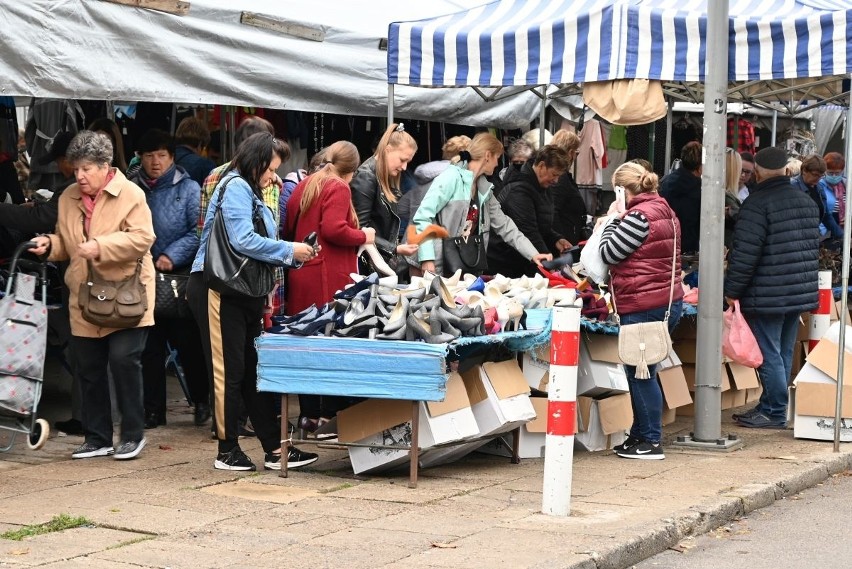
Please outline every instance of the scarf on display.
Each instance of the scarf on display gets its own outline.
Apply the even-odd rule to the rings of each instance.
[[[838,215],[840,220],[845,219],[846,199],[846,191],[845,184],[842,180],[832,187],[837,201]]]

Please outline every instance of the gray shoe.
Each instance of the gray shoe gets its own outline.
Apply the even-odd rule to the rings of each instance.
[[[139,454],[146,444],[146,439],[144,437],[139,441],[125,441],[120,443],[113,457],[118,460],[126,460],[134,458],[139,455]]]
[[[738,421],[742,419],[748,419],[759,413],[757,406],[745,412],[740,414],[735,413],[731,415],[734,421]]]
[[[71,455],[73,459],[78,459],[114,455],[114,448],[111,446],[100,446],[93,443],[86,442],[76,449]]]

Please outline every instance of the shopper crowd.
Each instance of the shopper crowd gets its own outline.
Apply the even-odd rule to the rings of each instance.
[[[441,159],[416,168],[416,187],[405,192],[402,181],[408,167],[417,161],[418,145],[402,123],[390,124],[364,162],[352,142],[335,141],[291,173],[278,172],[291,150],[268,121],[258,117],[245,118],[235,133],[236,155],[218,168],[204,153],[211,140],[205,122],[192,117],[179,124],[176,137],[153,129],[138,139],[128,168],[119,130],[111,120],[101,118],[76,135],[60,134],[45,158],[56,163],[64,179],[47,203],[35,206],[0,204],[3,246],[33,239],[33,254],[65,264],[66,298],[75,384],[71,419],[58,427],[85,440],[72,457],[135,458],[145,446],[144,430],[166,424],[166,356],[177,350],[185,373],[196,426],[210,425],[218,444],[215,469],[254,470],[256,465],[240,448],[239,437],[253,433],[262,442],[265,469],[294,468],[315,462],[318,456],[290,446],[287,458],[281,456],[278,397],[257,391],[255,338],[263,331],[438,342],[523,327],[524,309],[553,304],[546,287],[566,278],[543,268],[577,263],[576,250],[590,234],[592,216],[572,174],[581,138],[563,129],[541,146],[537,130],[510,143],[504,160],[504,143],[488,132],[447,139]],[[842,155],[808,156],[790,166],[783,151],[769,148],[753,155],[726,150],[724,231],[728,266],[724,296],[739,302],[765,356],[759,372],[765,392],[756,408],[734,418],[745,427],[776,427],[784,424],[795,316],[815,306],[817,255],[820,241],[842,238],[846,203],[845,164]],[[680,167],[659,180],[649,164],[630,161],[615,169],[611,183],[625,194],[610,207],[611,219],[600,236],[600,256],[610,269],[609,291],[616,297],[621,324],[665,319],[673,330],[681,315],[680,254],[700,251],[702,146],[690,141],[680,154]],[[101,327],[86,320],[77,301],[81,286],[94,273],[114,282],[126,279],[138,270],[147,291],[147,309],[138,324],[124,328]],[[661,443],[662,397],[653,364],[649,380],[635,378],[636,369],[626,365],[635,423],[617,453],[625,458],[663,458]],[[208,249],[217,238],[217,219],[233,251],[262,265],[272,276],[268,295],[225,293],[207,281]],[[318,430],[351,401],[304,394],[297,428],[310,432]],[[159,312],[156,280],[172,279],[187,308],[181,312]],[[122,419],[114,447],[110,383]]]

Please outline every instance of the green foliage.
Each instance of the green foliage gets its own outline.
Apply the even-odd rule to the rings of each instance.
[[[11,540],[20,541],[28,537],[75,528],[83,526],[94,526],[93,522],[82,516],[78,517],[73,517],[66,514],[60,514],[52,519],[48,522],[42,524],[28,525],[16,530],[10,530],[1,534],[0,538]]]

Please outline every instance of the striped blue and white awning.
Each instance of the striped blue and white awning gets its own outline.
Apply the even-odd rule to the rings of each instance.
[[[388,81],[392,84],[427,86],[497,86],[561,84],[629,78],[642,78],[691,82],[704,80],[705,62],[706,2],[715,0],[619,0],[607,2],[596,0],[499,0],[473,9],[421,21],[392,23],[389,28]],[[730,3],[729,79],[735,81],[804,78],[848,74],[852,69],[852,0],[740,0]]]

